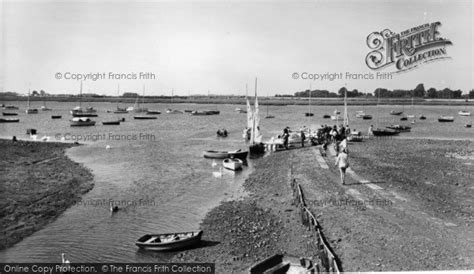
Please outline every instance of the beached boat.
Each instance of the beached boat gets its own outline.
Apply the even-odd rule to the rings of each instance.
[[[15,123],[19,122],[19,119],[7,118],[0,118],[0,123]]]
[[[228,158],[223,160],[223,167],[227,169],[235,171],[238,170],[242,169],[243,163],[244,162],[240,159],[236,158]]]
[[[402,112],[404,111],[399,111],[391,110],[390,113],[390,115],[394,115],[398,116],[404,113]]]
[[[136,242],[137,246],[142,249],[156,251],[160,251],[179,250],[198,244],[201,240],[203,234],[203,230],[198,231],[184,232],[177,233],[155,234],[147,234],[139,238]]]
[[[19,113],[6,112],[1,113],[4,115],[2,116],[17,116],[18,114]]]
[[[60,115],[52,115],[51,118],[54,119],[60,119],[63,117]]]
[[[233,158],[246,159],[247,155],[248,155],[248,151],[243,151],[239,149],[240,150],[230,151],[220,151],[210,150],[204,151],[204,152],[203,156],[206,158],[213,158],[218,159]]]
[[[419,117],[420,120],[426,120],[426,115],[425,117],[422,113]]]
[[[463,110],[462,110],[458,112],[458,115],[463,116],[471,116],[471,112]]]
[[[403,117],[402,118],[401,116],[400,121],[404,121],[408,120],[408,117],[406,116]]]
[[[134,119],[139,120],[146,120],[157,119],[157,117],[155,116],[148,115],[150,116],[134,116]]]
[[[327,114],[324,114],[323,117],[325,119],[327,119],[331,118],[331,115]]]
[[[93,126],[97,123],[96,122],[86,117],[75,117],[70,120],[70,126]]]
[[[372,132],[374,136],[390,136],[397,135],[401,132],[398,131],[386,128],[375,128],[377,129],[373,129]]]
[[[440,122],[454,122],[454,118],[453,116],[449,116],[443,115],[439,117],[438,120]]]
[[[362,117],[363,120],[371,120],[372,119],[372,115],[366,114],[365,113]]]
[[[20,108],[17,106],[11,105],[7,105],[3,107],[5,108],[3,109],[17,110]]]
[[[391,126],[387,126],[386,128],[398,131],[399,132],[409,132],[411,131],[411,127],[410,126],[398,125],[389,125]]]
[[[117,121],[103,121],[102,124],[105,125],[120,125],[121,120],[120,122],[120,120],[115,120]]]
[[[250,267],[249,272],[250,274],[269,273],[319,273],[317,265],[310,259],[291,256],[286,255],[276,254],[256,263]]]
[[[209,110],[196,110],[194,111],[193,112],[192,110],[191,115],[197,116],[212,115],[213,115],[213,112]]]

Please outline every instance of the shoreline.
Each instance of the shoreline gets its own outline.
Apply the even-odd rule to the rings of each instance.
[[[71,143],[33,141],[19,140],[15,142],[5,139],[0,139],[0,145],[2,152],[0,159],[0,168],[5,171],[1,179],[2,190],[0,194],[0,229],[2,233],[0,240],[0,250],[10,247],[39,230],[49,223],[53,221],[71,206],[81,199],[83,195],[91,190],[94,186],[92,172],[82,165],[71,160],[66,154],[66,150],[78,145]]]
[[[413,102],[408,98],[381,98],[378,101],[376,97],[367,100],[363,97],[358,98],[351,97],[347,99],[347,106],[364,106],[391,105],[422,106],[474,106],[474,99],[442,99],[432,99],[418,98]],[[246,103],[245,96],[214,96],[208,97],[204,96],[188,97],[181,97],[158,96],[154,97],[145,97],[146,104],[156,103],[171,104],[194,104],[198,105],[205,104],[222,104],[241,105],[245,106]],[[259,96],[259,105],[273,105],[277,106],[296,105],[308,105],[310,97],[269,97]],[[109,97],[84,97],[82,103],[93,102],[124,103],[133,105],[137,101],[135,97],[131,98],[127,97]],[[313,97],[310,102],[312,106],[344,106],[344,97],[339,97],[329,98]],[[76,103],[80,102],[80,97],[74,97],[54,96],[52,97],[34,97],[30,98],[30,102],[61,102]],[[8,97],[0,97],[0,101],[5,102],[26,102],[28,98],[22,96]]]
[[[327,157],[317,156],[320,147],[312,147],[278,152],[259,160],[254,171],[245,182],[244,186],[249,195],[242,200],[225,202],[210,211],[201,223],[200,229],[204,230],[204,245],[178,254],[172,258],[172,262],[207,262],[216,263],[216,273],[246,272],[254,263],[277,253],[309,258],[318,262],[318,256],[313,234],[301,224],[300,213],[295,206],[291,192],[290,181],[295,178],[302,186],[308,206],[316,217],[329,244],[341,262],[341,271],[389,271],[473,269],[474,263],[469,257],[469,244],[464,242],[473,233],[468,231],[472,224],[472,200],[469,195],[472,190],[473,159],[452,157],[448,152],[464,155],[473,153],[473,141],[415,140],[385,140],[379,139],[350,144],[351,165],[358,175],[370,179],[371,184],[361,183],[348,175],[349,186],[340,185],[338,172],[334,166],[334,158],[328,153]],[[329,167],[325,169],[315,160],[322,157]]]

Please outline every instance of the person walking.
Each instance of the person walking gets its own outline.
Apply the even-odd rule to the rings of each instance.
[[[341,181],[342,185],[346,184],[345,183],[345,176],[346,170],[349,166],[348,155],[346,149],[343,149],[337,156],[335,165],[339,168]]]

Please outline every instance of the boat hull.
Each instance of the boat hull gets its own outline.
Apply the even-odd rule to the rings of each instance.
[[[140,248],[145,250],[156,251],[163,251],[180,250],[198,244],[201,240],[204,231],[195,231],[193,232],[176,233],[164,234],[149,234],[145,235],[136,241],[136,245]],[[187,234],[189,233],[193,233],[193,236],[184,239],[168,241],[169,242],[153,242],[153,237],[159,238],[164,237],[183,234]]]
[[[120,121],[106,121],[101,123],[104,125],[120,125]]]
[[[73,127],[80,127],[91,126],[95,126],[96,122],[95,121],[91,121],[89,122],[71,122],[70,126]]]
[[[221,159],[230,158],[236,158],[244,160],[247,156],[248,155],[248,151],[219,151],[207,150],[209,151],[204,151],[204,152],[203,156],[206,158]]]
[[[157,117],[155,116],[134,116],[134,119],[139,120],[150,120],[157,119]]]
[[[397,131],[389,129],[373,129],[372,132],[374,136],[391,136],[398,135],[399,133],[399,131]]]
[[[19,119],[12,119],[0,118],[0,123],[15,123],[19,122]]]
[[[223,161],[223,167],[227,169],[235,171],[237,170],[241,170],[243,166],[243,162],[242,160],[237,158],[238,159],[232,159],[228,158],[224,160]]]
[[[17,113],[13,113],[3,112],[3,114],[2,112],[3,116],[16,116],[19,114]]]

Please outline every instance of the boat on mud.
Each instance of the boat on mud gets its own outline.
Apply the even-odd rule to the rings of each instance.
[[[0,118],[0,123],[16,123],[20,121],[19,119],[7,118]]]
[[[3,114],[2,112],[3,116],[17,116],[18,114],[19,113],[7,112],[3,112]]]
[[[471,116],[471,112],[463,110],[462,110],[458,112],[458,115],[463,116]]]
[[[121,120],[118,120],[114,121],[103,121],[102,124],[105,125],[120,125]]]
[[[404,113],[402,112],[404,111],[399,111],[391,110],[390,113],[390,115],[394,115],[398,116]]]
[[[134,116],[134,119],[137,120],[147,120],[158,119],[156,118],[158,117],[149,115],[147,116]]]
[[[278,254],[276,254],[256,263],[250,267],[249,272],[250,274],[265,273],[319,273],[317,264],[310,260],[310,259]]]
[[[386,128],[377,128],[372,130],[373,135],[376,136],[380,137],[383,136],[392,136],[397,135],[401,132],[398,131]]]
[[[146,250],[156,251],[160,251],[181,250],[194,245],[198,244],[201,240],[203,233],[202,229],[197,231],[185,232],[174,233],[156,234],[147,234],[141,237],[136,241],[136,245],[140,248]]]

